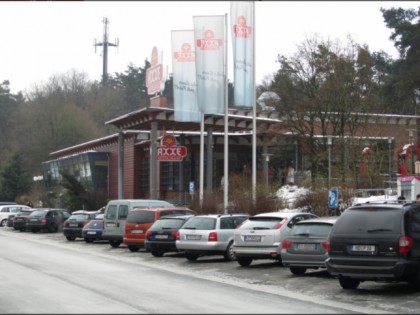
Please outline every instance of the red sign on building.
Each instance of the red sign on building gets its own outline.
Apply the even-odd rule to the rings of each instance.
[[[187,148],[184,146],[177,146],[176,143],[176,139],[174,136],[170,135],[165,135],[162,139],[161,144],[162,142],[162,146],[158,146],[157,149],[157,160],[160,161],[182,161],[183,159],[187,154]]]

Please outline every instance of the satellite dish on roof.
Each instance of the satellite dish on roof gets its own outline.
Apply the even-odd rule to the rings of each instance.
[[[280,98],[277,93],[270,91],[266,91],[261,94],[258,98],[256,102],[261,107],[262,111],[274,111],[275,109],[275,105],[280,99]]]

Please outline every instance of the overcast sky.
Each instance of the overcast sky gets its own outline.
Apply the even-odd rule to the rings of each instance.
[[[193,29],[193,16],[204,15],[222,15],[230,13],[230,1],[83,1],[79,2],[29,1],[0,1],[0,30],[1,34],[0,67],[0,81],[9,80],[12,93],[30,91],[35,83],[40,84],[46,83],[51,76],[66,73],[73,70],[86,73],[90,80],[100,80],[102,73],[102,48],[98,47],[95,54],[94,39],[101,43],[103,36],[103,17],[109,18],[109,41],[113,42],[119,38],[119,48],[110,47],[108,55],[108,73],[124,72],[130,63],[137,67],[143,66],[145,58],[149,60],[154,45],[163,53],[163,62],[171,73],[171,30]],[[415,1],[256,1],[256,23],[255,27],[256,41],[256,74],[257,84],[278,69],[276,61],[278,53],[289,55],[296,52],[296,46],[306,38],[317,34],[324,38],[341,39],[345,42],[349,34],[358,44],[367,44],[371,51],[384,50],[395,58],[399,55],[389,38],[392,31],[386,27],[380,8],[402,7],[403,8],[419,8],[419,2]],[[228,35],[229,54],[231,58],[231,39]],[[231,59],[228,64],[230,74],[232,63]],[[231,82],[233,75],[228,75]]]

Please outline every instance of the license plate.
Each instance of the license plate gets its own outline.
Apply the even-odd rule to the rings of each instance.
[[[352,245],[351,248],[352,251],[359,252],[374,252],[375,250],[375,246],[373,245]]]
[[[23,221],[25,219],[20,218],[16,218],[15,221]]]
[[[201,239],[201,235],[186,235],[186,239],[189,240],[199,240]]]
[[[155,235],[155,238],[158,239],[168,239],[168,235]]]
[[[260,242],[261,240],[261,236],[257,235],[245,235],[244,237],[244,241],[249,242]]]
[[[106,227],[116,227],[116,223],[114,222],[107,222],[106,225]]]
[[[298,243],[300,244],[296,244],[296,250],[307,251],[312,251],[316,250],[316,244],[312,244]]]
[[[143,230],[132,230],[131,233],[134,234],[139,234],[143,233]]]
[[[95,231],[88,231],[87,234],[90,235],[95,235],[98,233]]]
[[[69,224],[70,227],[78,227],[78,226],[77,222],[76,224]]]

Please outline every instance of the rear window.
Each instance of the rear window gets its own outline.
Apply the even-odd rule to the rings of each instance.
[[[183,229],[187,229],[206,230],[214,230],[216,226],[216,220],[215,218],[203,217],[192,217],[191,219],[187,221],[183,227]]]
[[[171,215],[186,215],[195,214],[195,212],[191,210],[165,210],[160,212],[160,217]]]
[[[44,215],[47,211],[45,210],[37,210],[33,211],[30,215],[30,217],[43,217]]]
[[[401,233],[402,213],[401,209],[392,209],[364,208],[360,209],[347,209],[336,222],[334,226],[334,233],[346,234],[349,233],[353,234],[364,233]]]
[[[284,220],[286,220],[284,218],[276,217],[251,217],[241,225],[238,229],[263,230],[271,229],[275,229],[276,226]]]
[[[70,220],[82,221],[89,220],[89,215],[87,214],[77,214],[76,215],[72,215],[69,217],[69,221]]]
[[[158,220],[152,225],[150,229],[178,229],[184,224],[185,220],[186,219],[162,219]]]
[[[150,211],[144,210],[146,211],[130,211],[127,217],[127,222],[130,223],[153,223],[155,220],[155,213],[154,211]]]
[[[291,231],[291,235],[299,235],[318,236],[328,236],[328,235],[331,230],[333,225],[332,224],[322,223],[306,223],[304,224],[297,224],[293,227]]]
[[[103,220],[91,220],[86,227],[96,229],[102,229],[103,227],[103,222],[104,224]]]

